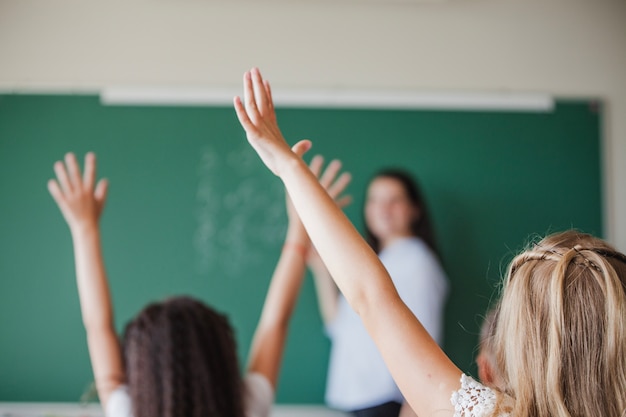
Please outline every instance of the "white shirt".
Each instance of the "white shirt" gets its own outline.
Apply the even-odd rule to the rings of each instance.
[[[269,417],[274,395],[272,387],[268,380],[263,375],[256,373],[250,373],[244,379],[244,404],[246,417]],[[128,393],[126,385],[122,385],[112,392],[105,407],[105,417],[132,417],[132,406],[131,399]]]
[[[461,375],[461,388],[452,394],[451,401],[455,408],[454,417],[510,417],[514,406],[514,400],[507,395],[491,389],[481,384],[465,374]]]
[[[327,331],[332,343],[326,391],[326,401],[329,406],[346,411],[356,410],[371,407],[390,401],[403,402],[403,397],[386,367],[381,355],[365,329],[359,317],[350,307],[344,297],[340,295],[336,318],[329,324]],[[448,289],[447,278],[437,258],[426,244],[419,238],[412,237],[397,240],[378,254],[381,261],[388,271],[401,298],[435,340],[441,345],[443,333],[443,315]]]

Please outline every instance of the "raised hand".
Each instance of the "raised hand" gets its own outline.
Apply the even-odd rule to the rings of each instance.
[[[320,174],[324,163],[324,158],[320,155],[315,155],[309,164],[309,168],[330,196],[340,208],[345,207],[351,203],[352,199],[350,195],[343,196],[342,194],[353,178],[350,173],[344,172],[338,177],[339,172],[341,171],[342,165],[339,160],[334,160],[329,163],[320,178]],[[292,147],[292,151],[301,158],[305,152],[309,150],[311,145],[308,140],[302,140]],[[289,219],[298,218],[298,215],[288,195],[287,196],[287,212]],[[307,257],[308,262],[312,257],[322,262],[314,248],[311,245]]]
[[[239,120],[246,133],[248,141],[259,155],[264,163],[274,174],[279,175],[285,162],[292,158],[298,158],[290,149],[278,127],[274,107],[269,81],[263,79],[258,69],[254,68],[250,71],[245,73],[243,78],[244,94],[244,101],[239,97],[234,97],[234,105]]]
[[[327,191],[330,196],[340,208],[344,208],[351,203],[352,199],[351,195],[341,196],[343,192],[350,183],[352,178],[350,173],[344,171],[341,175],[337,176],[341,170],[342,166],[341,162],[338,160],[332,160],[320,176],[324,162],[324,158],[320,155],[316,155],[311,161],[309,166],[314,175],[319,178],[319,182]]]
[[[103,210],[106,199],[108,184],[107,180],[100,180],[94,189],[96,174],[96,156],[92,153],[86,153],[84,172],[81,177],[80,168],[74,154],[69,152],[65,157],[65,162],[57,161],[54,165],[54,170],[57,178],[48,181],[48,188],[50,193],[59,207],[66,221],[71,229],[85,225],[96,225]]]
[[[95,186],[96,172],[96,159],[93,153],[86,154],[85,159],[84,172],[82,176],[75,154],[67,153],[64,162],[58,161],[53,165],[57,179],[48,180],[48,188],[69,226],[73,241],[77,283],[83,321],[87,334],[87,341],[98,394],[102,403],[106,404],[110,394],[125,381],[124,367],[118,339],[115,330],[111,299],[102,252],[98,222],[106,200],[108,184],[107,180],[100,180]]]

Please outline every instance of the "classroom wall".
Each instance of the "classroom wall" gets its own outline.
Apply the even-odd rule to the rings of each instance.
[[[605,236],[622,250],[626,249],[626,2],[622,0],[371,0],[367,1],[347,0],[248,0],[112,0],[108,1],[60,0],[45,2],[30,0],[0,0],[0,90],[19,91],[30,90],[93,91],[110,86],[237,87],[243,71],[253,65],[260,66],[273,81],[276,89],[310,89],[321,88],[349,89],[547,92],[560,97],[596,97],[605,101]]]

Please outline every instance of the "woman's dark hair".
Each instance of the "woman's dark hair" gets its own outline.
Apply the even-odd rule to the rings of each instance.
[[[134,417],[172,417],[176,416],[197,417],[217,416],[222,417],[244,417],[243,399],[243,384],[240,376],[233,331],[226,317],[191,297],[175,297],[162,302],[148,305],[126,327],[123,340],[124,359]]]
[[[431,223],[427,206],[417,182],[410,174],[405,171],[398,169],[383,169],[373,176],[368,183],[368,187],[375,179],[382,178],[389,178],[398,181],[403,187],[407,196],[414,207],[419,209],[420,215],[412,222],[411,227],[412,235],[421,238],[439,259],[440,255],[435,240],[434,232]],[[374,235],[365,222],[365,230],[366,240],[375,252],[379,253],[381,249],[379,239]]]

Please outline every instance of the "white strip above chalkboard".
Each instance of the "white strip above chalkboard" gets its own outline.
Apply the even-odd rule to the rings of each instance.
[[[83,404],[71,403],[6,403],[0,402],[0,417],[103,417],[103,411],[101,405],[96,403]],[[331,410],[324,406],[320,405],[294,405],[280,404],[273,407],[271,417],[345,417],[346,415],[337,411]]]
[[[495,92],[491,93],[459,92],[409,92],[399,91],[323,90],[307,91],[275,91],[274,100],[277,107],[330,108],[387,109],[421,109],[446,110],[548,112],[554,109],[554,100],[549,94],[535,93]],[[231,106],[234,95],[240,95],[242,91],[235,89],[201,89],[135,88],[105,88],[100,95],[102,103],[108,105],[201,106]]]

